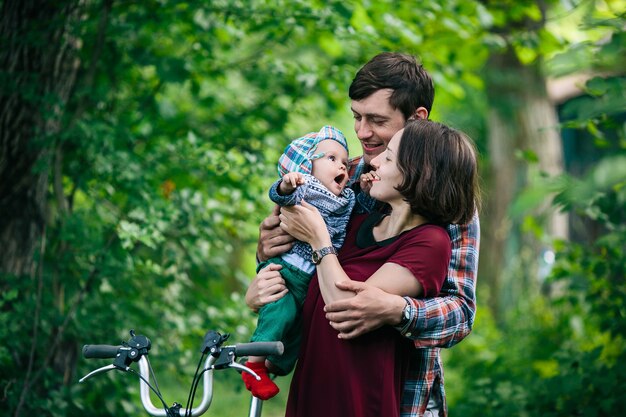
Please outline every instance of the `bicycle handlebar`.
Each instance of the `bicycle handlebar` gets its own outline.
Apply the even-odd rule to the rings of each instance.
[[[82,351],[84,358],[89,359],[102,359],[115,358],[122,347],[121,345],[116,346],[114,345],[108,345],[101,344],[97,345],[84,345]]]
[[[239,343],[235,345],[235,354],[240,357],[243,356],[261,356],[278,355],[282,355],[284,351],[284,347],[282,342],[253,342],[249,343]]]
[[[138,362],[140,379],[140,397],[145,410],[154,417],[163,417],[187,415],[193,417],[199,417],[209,408],[213,394],[213,370],[229,368],[248,373],[259,379],[258,375],[251,369],[235,361],[237,357],[283,355],[284,347],[282,342],[260,342],[240,343],[228,346],[222,344],[229,338],[228,334],[222,335],[214,331],[207,332],[201,350],[202,354],[208,354],[202,370],[203,393],[201,403],[198,407],[192,408],[193,398],[189,405],[190,409],[181,409],[181,405],[177,403],[168,408],[159,392],[155,391],[163,403],[164,408],[158,408],[153,405],[150,396],[150,389],[155,390],[150,383],[151,371],[147,357],[151,344],[150,340],[145,336],[137,335],[131,330],[131,339],[121,345],[108,345],[102,344],[84,345],[82,351],[84,358],[89,359],[107,359],[114,358],[113,364],[102,367],[91,372],[79,380],[82,382],[98,374],[113,370],[129,372],[132,362]],[[251,415],[260,415],[261,401],[254,396],[251,405]],[[196,385],[192,385],[194,396],[197,383],[201,380],[193,378]]]
[[[258,356],[281,355],[284,351],[284,345],[280,342],[251,342],[249,343],[238,343],[234,345],[236,356]],[[84,345],[82,351],[84,359],[102,359],[115,358],[123,346],[119,345],[112,345],[99,344],[95,345]]]

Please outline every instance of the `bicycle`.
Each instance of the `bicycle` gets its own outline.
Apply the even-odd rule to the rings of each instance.
[[[137,335],[130,329],[130,339],[120,345],[84,345],[82,352],[85,359],[114,359],[112,364],[99,368],[89,373],[78,381],[81,383],[99,374],[114,370],[137,374],[140,380],[140,395],[143,407],[151,415],[155,417],[199,417],[209,409],[213,394],[213,370],[227,369],[229,368],[248,373],[259,379],[258,375],[253,370],[235,361],[238,357],[255,356],[282,355],[284,348],[282,342],[262,342],[240,343],[228,346],[222,345],[229,338],[229,334],[222,335],[215,331],[209,331],[205,334],[201,350],[202,354],[192,381],[186,407],[176,401],[169,407],[162,396],[154,373],[147,357],[152,342],[145,336]],[[262,409],[262,400],[252,396],[250,407],[249,417],[260,417]],[[203,383],[203,393],[200,405],[193,407],[196,392],[201,376]],[[162,404],[162,408],[154,406],[150,397],[150,389],[154,392]],[[139,374],[129,366],[134,362],[138,362]],[[150,374],[154,381],[154,387],[150,382]]]

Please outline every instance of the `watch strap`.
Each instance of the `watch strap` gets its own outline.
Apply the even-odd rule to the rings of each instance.
[[[332,246],[328,246],[317,250],[312,251],[312,263],[316,265],[318,265],[321,261],[323,257],[330,254],[334,254],[337,255],[337,253],[336,249]]]

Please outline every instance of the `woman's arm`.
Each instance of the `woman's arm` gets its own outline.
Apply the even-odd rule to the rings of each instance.
[[[471,332],[476,310],[475,283],[478,264],[478,254],[480,231],[478,216],[476,215],[469,225],[449,227],[449,232],[452,239],[452,257],[449,274],[443,285],[439,296],[426,299],[412,299],[414,307],[410,325],[402,334],[414,340],[417,347],[450,347],[461,341]],[[356,296],[325,306],[326,317],[334,328],[340,332],[340,337],[347,339],[354,338],[387,324],[397,325],[405,303],[403,299],[382,292],[364,283],[339,283],[344,291],[353,291]]]
[[[371,276],[365,281],[370,285],[379,288],[387,293],[400,296],[405,295],[412,297],[417,297],[423,294],[423,288],[411,271],[404,267],[390,262],[384,264]],[[345,273],[336,256],[332,255],[328,255],[323,258],[321,262],[317,267],[317,274],[321,293],[325,303],[326,304],[353,297],[356,293],[349,291],[345,291],[338,288],[336,284],[342,281],[352,281]]]
[[[283,209],[280,216],[282,229],[297,239],[309,243],[314,251],[327,246],[331,246],[331,241],[323,219],[315,207],[303,201],[301,205]],[[366,282],[391,294],[404,295],[415,297],[422,294],[422,286],[409,269],[393,263],[386,263],[377,270]],[[351,281],[339,263],[337,256],[331,254],[325,256],[317,267],[318,279],[322,296],[326,304],[355,296],[353,292],[338,289],[337,282]]]
[[[280,225],[283,230],[298,240],[306,242],[310,244],[313,250],[318,250],[325,247],[333,246],[324,220],[317,209],[303,200],[301,205],[286,207],[281,210],[280,219]],[[338,261],[336,255],[330,254],[325,256],[317,267],[318,279],[321,293],[325,303],[332,302],[329,300],[338,300],[353,296],[353,293],[338,289],[335,284],[337,282],[350,280],[343,270]]]

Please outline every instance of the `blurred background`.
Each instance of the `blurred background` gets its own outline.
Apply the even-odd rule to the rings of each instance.
[[[466,131],[479,145],[483,193],[477,315],[472,335],[444,353],[445,383],[451,416],[614,416],[620,414],[626,395],[626,65],[626,1],[560,0],[317,1],[313,0],[114,1],[110,0],[0,0],[0,404],[12,416],[142,415],[136,376],[114,373],[78,385],[78,378],[107,361],[87,361],[79,355],[83,343],[120,344],[131,329],[152,339],[152,361],[167,402],[184,402],[206,330],[230,333],[232,342],[247,342],[256,322],[242,299],[254,271],[258,224],[272,211],[266,188],[277,178],[275,162],[289,140],[327,124],[337,125],[349,138],[353,157],[360,153],[346,91],[357,69],[382,50],[416,54],[435,80],[436,94],[432,118]],[[236,372],[218,373],[210,415],[245,415],[249,397]],[[282,416],[290,381],[280,377],[281,395],[265,404],[265,416]]]

